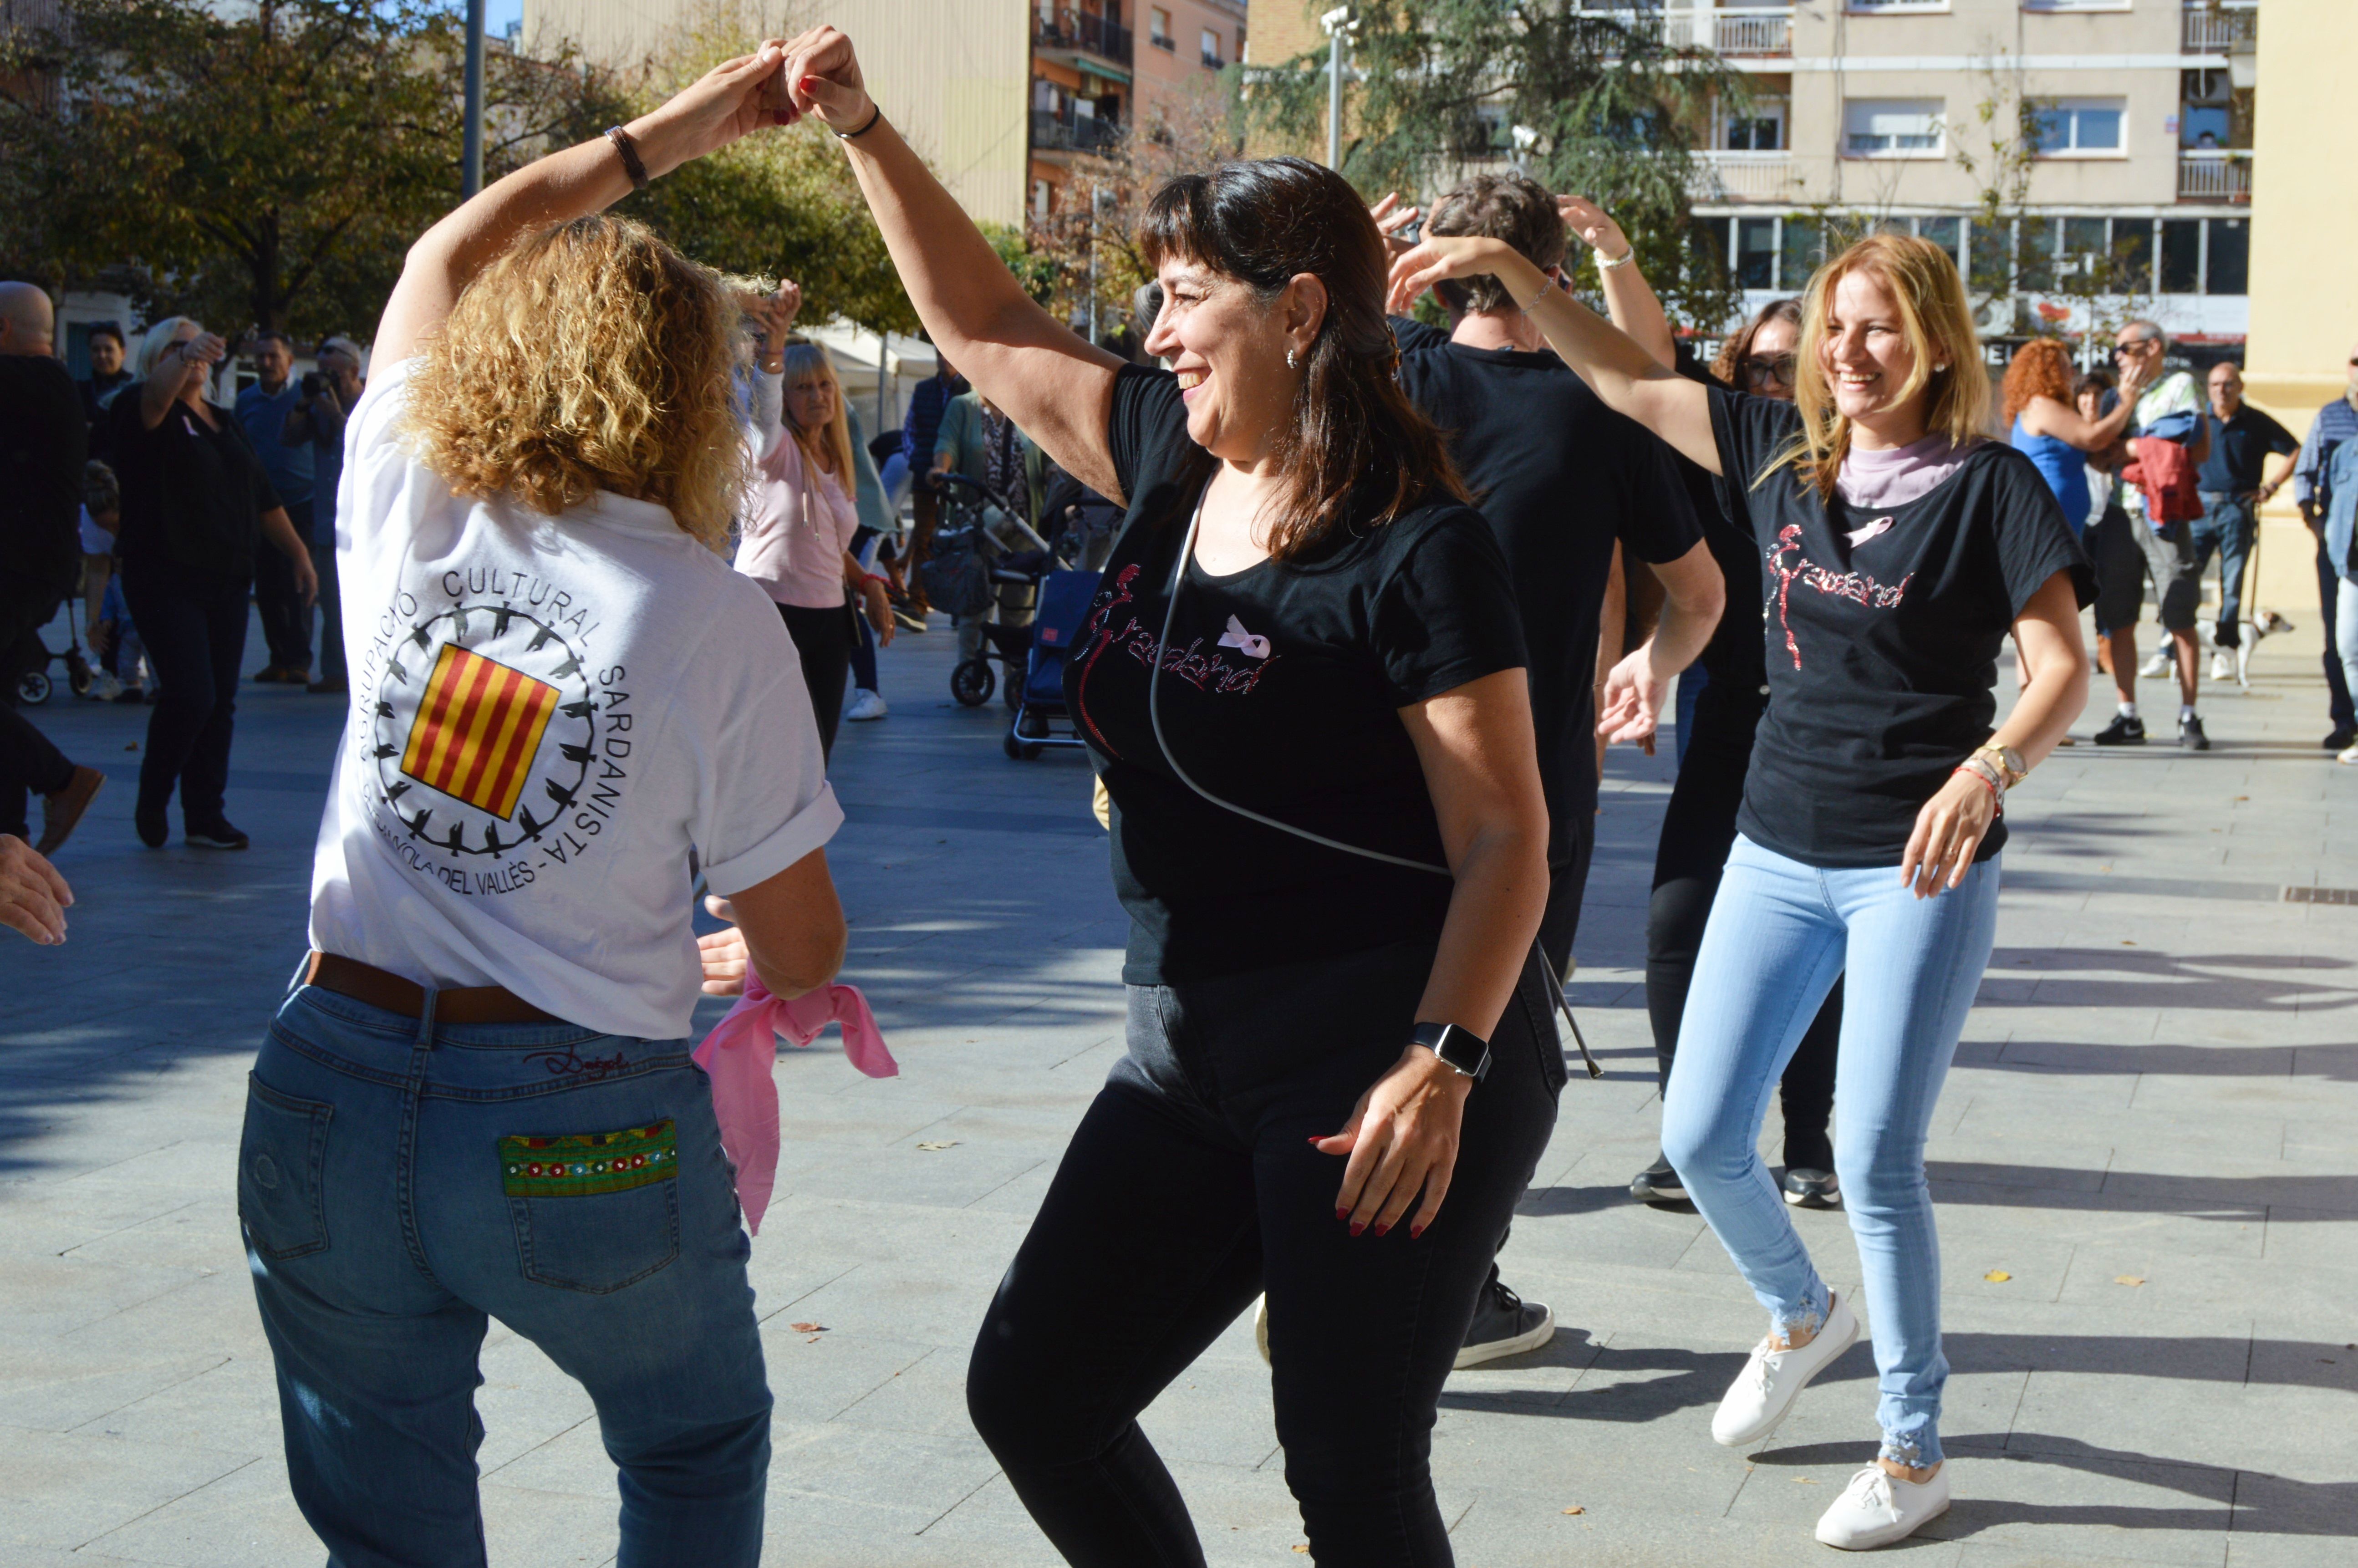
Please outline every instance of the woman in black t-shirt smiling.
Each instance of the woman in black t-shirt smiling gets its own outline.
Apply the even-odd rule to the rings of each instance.
[[[1858,243],[1819,271],[1807,292],[1791,405],[1684,381],[1493,242],[1432,238],[1394,264],[1396,301],[1443,277],[1494,273],[1598,395],[1740,491],[1771,580],[1765,654],[1770,697],[1749,765],[1737,841],[1707,922],[1664,1110],[1664,1151],[1772,1321],[1713,1422],[1716,1440],[1742,1447],[1768,1435],[1803,1386],[1856,1337],[1857,1319],[1815,1271],[1756,1149],[1768,1088],[1844,965],[1848,977],[1837,1071],[1836,1165],[1862,1263],[1880,1378],[1881,1451],[1819,1521],[1818,1539],[1844,1548],[1874,1547],[1904,1538],[1949,1505],[1937,1423],[1947,1366],[1940,1347],[1938,1249],[1921,1154],[1932,1108],[1994,941],[2004,791],[2053,748],[2086,700],[2087,665],[2076,613],[2093,594],[2089,568],[2042,478],[2023,455],[1987,438],[1990,394],[1963,287],[1950,256],[1925,240],[1883,233]],[[1994,734],[1996,654],[2011,628],[2032,677]]]
[[[865,93],[848,39],[823,28],[790,45],[787,81],[845,142],[912,299],[936,343],[1070,473],[1127,508],[1094,611],[1067,666],[1067,697],[1112,799],[1115,887],[1133,918],[1127,963],[1130,1051],[1090,1108],[980,1331],[968,1378],[968,1408],[1020,1497],[1069,1562],[1118,1568],[1204,1561],[1182,1498],[1134,1417],[1266,1288],[1277,1425],[1315,1560],[1368,1568],[1451,1561],[1427,1464],[1435,1408],[1497,1243],[1550,1132],[1564,1069],[1531,948],[1547,891],[1546,830],[1514,596],[1492,535],[1464,502],[1437,433],[1402,397],[1382,305],[1384,247],[1362,201],[1338,175],[1295,158],[1235,164],[1168,182],[1152,200],[1141,233],[1166,297],[1145,346],[1176,373],[1139,370],[1084,343],[1033,304]]]

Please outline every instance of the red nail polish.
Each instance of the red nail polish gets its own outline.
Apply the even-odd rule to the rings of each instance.
[[[1420,1238],[1425,1227],[1420,1226],[1412,1226],[1410,1235],[1412,1240]]]
[[[1338,1221],[1343,1221],[1347,1219],[1349,1212],[1347,1208],[1338,1207],[1336,1212],[1336,1217]]]
[[[1350,1227],[1350,1233],[1355,1238],[1362,1234],[1366,1227],[1364,1222],[1353,1222]]]
[[[1307,1141],[1311,1145],[1314,1146],[1323,1141],[1322,1137],[1318,1135],[1313,1135]]]
[[[1385,1235],[1390,1227],[1388,1224],[1379,1223],[1373,1228],[1373,1236],[1379,1238]]]

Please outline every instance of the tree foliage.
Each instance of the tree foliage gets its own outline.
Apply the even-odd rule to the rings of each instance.
[[[1240,144],[1230,103],[1223,94],[1193,93],[1172,107],[1132,125],[1102,153],[1075,156],[1068,166],[1059,210],[1028,223],[1035,296],[1061,319],[1085,326],[1094,289],[1100,338],[1110,335],[1130,320],[1134,291],[1153,276],[1138,245],[1138,224],[1153,192],[1174,175],[1202,171],[1238,153]]]
[[[456,202],[460,178],[463,37],[454,14],[411,1],[274,0],[219,12],[191,0],[67,0],[59,27],[0,41],[0,68],[13,86],[0,96],[0,192],[7,216],[0,247],[11,263],[60,285],[98,284],[129,291],[147,313],[186,312],[233,331],[249,322],[311,334],[373,325],[410,241]],[[487,178],[605,123],[621,101],[610,86],[569,59],[529,60],[493,50],[486,59]]]
[[[1714,101],[1739,108],[1745,100],[1741,80],[1707,49],[1685,46],[1666,34],[1663,13],[1584,11],[1579,0],[1360,0],[1348,56],[1342,169],[1370,198],[1394,189],[1424,203],[1467,174],[1516,162],[1554,190],[1590,196],[1614,214],[1637,246],[1641,265],[1674,320],[1716,330],[1737,303],[1723,255],[1691,240],[1693,155]],[[1242,106],[1256,131],[1303,149],[1324,148],[1328,101],[1325,47],[1251,74],[1241,85]],[[1580,258],[1579,281],[1595,288],[1592,260]]]

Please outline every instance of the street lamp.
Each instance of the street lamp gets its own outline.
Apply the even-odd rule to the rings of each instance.
[[[465,27],[462,199],[471,199],[481,189],[483,160],[483,61],[485,15],[485,0],[467,0]]]
[[[1328,134],[1328,162],[1330,168],[1339,169],[1344,66],[1343,58],[1347,37],[1357,28],[1348,5],[1342,5],[1325,13],[1318,20],[1330,39]]]

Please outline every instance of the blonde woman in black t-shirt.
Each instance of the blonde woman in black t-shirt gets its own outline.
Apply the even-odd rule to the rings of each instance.
[[[1819,1277],[1756,1150],[1767,1092],[1838,975],[1848,969],[1837,1073],[1836,1166],[1862,1264],[1880,1378],[1881,1451],[1820,1519],[1819,1540],[1854,1549],[1902,1540],[1949,1506],[1937,1422],[1948,1367],[1940,1348],[1938,1249],[1921,1152],[1933,1107],[1994,940],[2005,792],[2057,743],[2084,702],[2088,672],[2076,617],[2093,579],[2050,492],[2026,457],[1986,438],[1990,394],[1962,283],[1949,256],[1926,240],[1882,233],[1858,243],[1819,271],[1807,292],[1790,405],[1683,380],[1494,242],[1432,238],[1394,264],[1396,304],[1441,278],[1490,272],[1509,286],[1564,358],[1600,395],[1739,491],[1773,582],[1765,630],[1769,701],[1750,762],[1736,843],[1710,913],[1664,1109],[1664,1151],[1772,1321],[1712,1422],[1720,1443],[1749,1447],[1773,1432],[1803,1386],[1855,1339],[1856,1315]],[[1994,734],[1996,654],[2011,630],[2032,677]]]
[[[1545,823],[1514,592],[1488,527],[1466,505],[1437,432],[1400,393],[1383,302],[1384,246],[1360,199],[1338,175],[1295,158],[1238,163],[1168,181],[1151,201],[1139,235],[1165,296],[1144,348],[1174,371],[1133,367],[1079,340],[1031,301],[866,92],[848,39],[827,28],[796,40],[785,70],[799,102],[839,133],[911,297],[935,341],[1071,474],[1127,508],[1093,611],[1067,663],[1067,698],[1111,797],[1115,885],[1129,911],[1129,1052],[1089,1109],[981,1328],[968,1381],[969,1411],[1022,1499],[1069,1562],[1115,1568],[1204,1561],[1184,1502],[1134,1418],[1266,1289],[1277,1428],[1315,1561],[1368,1568],[1452,1561],[1428,1466],[1435,1408],[1499,1237],[1552,1128],[1563,1067],[1532,945],[1548,888]]]

